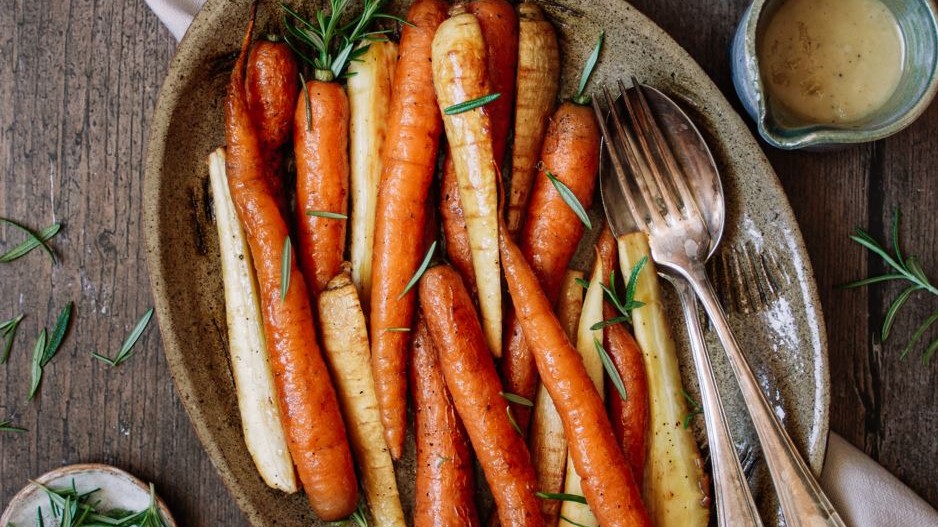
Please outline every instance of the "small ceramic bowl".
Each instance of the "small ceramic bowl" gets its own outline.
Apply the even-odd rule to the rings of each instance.
[[[824,149],[847,144],[874,141],[895,133],[911,124],[928,106],[938,89],[938,17],[933,0],[881,0],[894,15],[900,27],[904,46],[903,72],[896,90],[884,106],[861,121],[842,125],[793,125],[775,117],[767,96],[760,72],[757,51],[759,39],[770,17],[784,0],[754,0],[741,18],[731,48],[731,61],[733,82],[744,107],[757,124],[760,135],[771,145],[783,149],[813,148]]]
[[[150,491],[148,486],[127,472],[108,465],[98,464],[79,464],[58,468],[39,477],[34,481],[48,488],[58,489],[69,488],[74,484],[79,493],[98,489],[93,495],[94,501],[99,502],[99,510],[121,510],[136,511],[146,509],[150,500]],[[45,492],[37,485],[30,483],[14,496],[0,518],[0,525],[5,526],[9,525],[24,526],[37,524],[37,509],[42,508],[45,525],[58,525],[49,509],[49,499]],[[163,517],[167,527],[177,526],[162,500],[157,497],[157,506]]]

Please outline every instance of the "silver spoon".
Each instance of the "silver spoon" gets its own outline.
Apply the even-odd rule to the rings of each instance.
[[[717,522],[721,526],[763,526],[753,499],[730,432],[716,380],[700,324],[696,296],[686,280],[663,273],[664,277],[674,286],[681,302],[700,388],[712,465]],[[686,114],[669,98],[654,88],[646,87],[645,93],[667,139],[671,144],[681,146],[673,149],[682,168],[687,171],[689,181],[698,201],[710,234],[708,258],[715,252],[723,232],[725,221],[723,203],[723,191],[716,165],[701,135]],[[615,237],[640,230],[629,213],[606,214]],[[609,197],[622,194],[618,189],[607,189],[607,185],[618,185],[615,174],[605,172],[615,170],[606,158],[605,146],[601,169],[604,173],[600,183],[604,205],[610,202]],[[623,269],[623,276],[628,276],[627,270]],[[620,97],[615,104],[623,104]]]

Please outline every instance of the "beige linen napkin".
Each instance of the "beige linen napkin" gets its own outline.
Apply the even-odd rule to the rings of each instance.
[[[848,525],[855,527],[938,527],[938,512],[877,463],[836,434],[831,433],[823,472],[821,478],[821,485]],[[178,40],[181,39],[204,0],[145,0]]]

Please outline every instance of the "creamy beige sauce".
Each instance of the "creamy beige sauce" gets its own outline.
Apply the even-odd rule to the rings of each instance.
[[[895,90],[902,74],[903,42],[897,21],[889,9],[879,0],[785,0],[772,15],[759,43],[758,51],[762,76],[772,104],[779,105],[791,116],[808,122],[841,124],[859,121],[885,104]]]

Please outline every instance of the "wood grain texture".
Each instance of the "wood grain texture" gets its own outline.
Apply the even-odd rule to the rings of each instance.
[[[6,2],[0,12],[0,216],[18,219],[38,229],[56,220],[66,225],[53,244],[61,260],[54,266],[39,251],[11,264],[0,264],[0,320],[25,313],[9,364],[0,367],[0,416],[30,430],[25,434],[0,434],[0,508],[30,479],[54,467],[79,462],[112,463],[154,483],[182,525],[241,525],[245,523],[201,448],[171,383],[155,321],[137,344],[136,356],[116,369],[90,359],[92,350],[113,355],[138,319],[152,304],[142,239],[141,195],[148,122],[176,43],[143,2],[136,0],[18,0]],[[39,396],[27,403],[31,348],[42,325],[51,330],[60,309],[71,299],[76,305],[72,327],[58,356],[47,366]],[[0,231],[3,248],[22,237],[5,226]]]
[[[38,229],[57,219],[67,225],[53,243],[61,259],[54,267],[39,251],[12,264],[0,264],[0,320],[26,312],[9,364],[0,367],[0,417],[30,429],[25,435],[0,434],[0,507],[29,479],[59,465],[89,461],[112,463],[154,482],[183,526],[246,525],[198,443],[171,383],[154,323],[137,346],[137,356],[116,370],[89,359],[92,350],[113,353],[151,302],[141,230],[142,165],[148,121],[176,43],[140,0],[11,0],[0,12],[0,216],[19,219]],[[897,356],[915,325],[938,307],[938,300],[915,296],[900,316],[888,343],[877,342],[884,311],[901,287],[840,291],[836,285],[883,270],[882,264],[846,238],[856,225],[864,227],[883,240],[896,205],[905,212],[902,234],[905,251],[919,256],[934,280],[938,275],[938,106],[934,105],[908,130],[878,143],[822,154],[767,151],[795,209],[816,272],[829,335],[832,382],[831,427],[871,455],[936,506],[938,491],[930,476],[938,470],[938,428],[938,362],[923,367],[916,353],[902,362]],[[746,0],[683,3],[679,0],[636,0],[634,4],[667,30],[704,67],[731,101],[737,101],[729,80],[728,43]],[[47,367],[44,385],[36,399],[27,403],[30,349],[41,326],[51,328],[61,307],[70,300],[76,301],[76,316],[59,356]],[[22,238],[4,226],[0,231],[0,249]],[[938,337],[938,327],[924,337]]]

